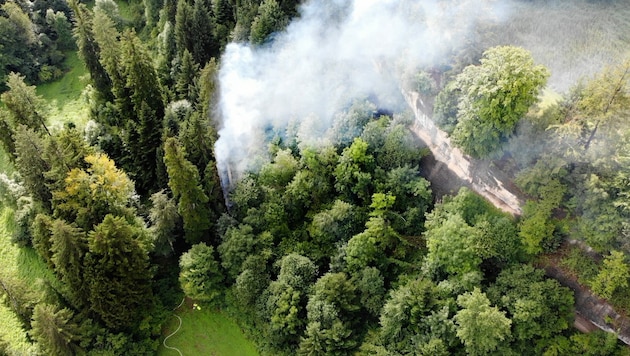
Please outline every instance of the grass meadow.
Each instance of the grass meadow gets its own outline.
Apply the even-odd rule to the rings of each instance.
[[[80,127],[83,127],[88,118],[88,110],[87,99],[82,94],[88,83],[88,73],[83,63],[78,57],[77,52],[66,52],[66,58],[63,66],[69,69],[63,77],[56,81],[37,86],[37,93],[43,97],[48,103],[48,122],[53,129],[61,127],[66,123],[71,122]]]
[[[202,355],[229,356],[236,355],[243,356],[258,355],[254,344],[245,338],[237,324],[224,313],[210,307],[198,309],[194,308],[190,303],[186,303],[175,311],[182,318],[182,325],[179,331],[167,340],[167,345],[178,348],[184,355]],[[164,327],[163,335],[167,336],[177,329],[179,323],[176,317],[171,317]],[[178,352],[165,348],[162,344],[158,352],[158,356],[177,356]]]
[[[10,238],[13,226],[13,210],[5,208],[0,211],[0,256],[2,256],[2,263],[0,267],[0,277],[3,287],[9,289],[12,293],[19,294],[18,298],[32,304],[44,298],[42,282],[55,283],[55,279],[44,263],[34,250],[27,248],[20,248],[10,242]],[[8,302],[4,300],[0,305],[0,341],[7,344],[7,354],[12,355],[24,355],[33,354],[33,345],[28,341],[25,329]],[[8,298],[3,290],[1,299]]]

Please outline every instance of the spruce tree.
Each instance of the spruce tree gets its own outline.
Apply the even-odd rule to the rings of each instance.
[[[54,305],[48,304],[39,304],[35,306],[31,325],[32,327],[30,334],[37,342],[44,354],[64,356],[65,355],[74,355],[79,350],[73,342],[78,339],[78,329],[77,325],[71,322],[73,314],[70,310],[66,308],[58,310]]]
[[[161,145],[161,130],[164,114],[164,105],[157,77],[150,54],[133,31],[124,31],[121,39],[122,45],[122,64],[126,81],[126,86],[129,90],[134,113],[136,117],[135,122],[127,122],[127,130],[131,133],[127,140],[132,169],[138,191],[142,195],[157,190],[157,150]]]
[[[80,57],[86,65],[96,89],[100,95],[102,100],[107,101],[111,101],[113,97],[111,90],[112,83],[106,71],[100,63],[100,48],[94,37],[92,29],[92,14],[85,4],[79,3],[75,0],[70,0],[69,4],[74,13],[74,34],[77,41],[78,51]]]
[[[28,86],[24,81],[25,77],[15,73],[10,73],[7,80],[7,85],[10,89],[3,93],[0,98],[8,110],[12,119],[13,128],[15,131],[18,125],[24,125],[36,131],[45,131],[50,134],[45,123],[45,101],[41,96],[37,95],[35,86]]]
[[[50,250],[52,254],[51,260],[54,267],[54,270],[64,286],[63,294],[69,299],[74,307],[79,308],[83,306],[87,301],[87,293],[83,273],[83,259],[86,249],[85,233],[80,229],[60,219],[56,219],[50,226],[51,233],[50,240]]]
[[[143,244],[146,239],[144,228],[130,223],[125,218],[112,215],[107,215],[101,224],[88,234],[87,242],[89,251],[86,255],[84,265],[84,282],[87,286],[90,309],[97,314],[107,327],[115,331],[132,330],[138,327],[140,321],[146,317],[146,312],[153,305],[153,296],[151,286],[151,275],[148,256]]]
[[[50,209],[50,200],[52,196],[50,191],[46,185],[45,174],[50,168],[47,162],[43,159],[42,154],[44,147],[44,140],[41,135],[26,126],[20,125],[17,130],[15,137],[16,151],[16,158],[15,165],[22,179],[22,181],[29,195],[47,209]]]
[[[164,162],[166,165],[169,178],[168,184],[175,198],[178,199],[178,210],[183,219],[185,232],[185,237],[186,241],[192,244],[202,241],[205,235],[207,235],[212,226],[212,215],[208,206],[209,197],[203,191],[198,171],[196,167],[186,159],[184,150],[176,138],[169,138],[165,143],[165,151]]]

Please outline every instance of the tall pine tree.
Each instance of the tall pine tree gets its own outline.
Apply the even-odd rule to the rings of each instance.
[[[136,329],[143,318],[147,317],[146,312],[151,309],[154,301],[151,286],[151,275],[148,256],[145,246],[146,234],[144,228],[128,222],[125,218],[112,215],[107,215],[101,224],[95,227],[94,231],[90,232],[87,239],[89,251],[86,255],[84,264],[85,268],[84,278],[89,294],[90,309],[98,315],[108,328],[119,331],[125,330],[130,331]]]
[[[158,177],[156,172],[158,155],[157,150],[161,145],[161,130],[164,114],[164,105],[157,77],[150,54],[134,32],[126,30],[121,37],[122,47],[122,63],[126,80],[126,86],[129,90],[134,113],[138,116],[134,122],[127,122],[127,128],[130,133],[127,143],[129,150],[132,170],[138,192],[142,195],[157,190]]]
[[[212,226],[213,217],[208,205],[209,199],[202,188],[199,174],[197,168],[186,159],[184,150],[176,138],[169,138],[165,143],[165,152],[164,161],[166,165],[169,178],[168,184],[175,198],[178,199],[178,210],[183,219],[185,232],[185,237],[186,241],[192,244],[202,241],[209,232]]]

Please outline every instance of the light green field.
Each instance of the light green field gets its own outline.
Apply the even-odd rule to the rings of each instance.
[[[88,119],[88,108],[86,100],[82,94],[87,85],[87,71],[83,63],[78,57],[75,51],[66,53],[65,67],[69,69],[62,78],[53,82],[39,85],[36,92],[49,102],[48,121],[53,128],[60,127],[65,123],[72,122],[78,126],[82,127]]]
[[[10,242],[10,231],[12,227],[13,213],[10,209],[4,208],[0,214],[0,256],[2,256],[2,268],[0,268],[0,279],[4,285],[10,289],[20,289],[23,293],[27,294],[34,300],[41,298],[41,290],[37,288],[39,279],[48,279],[53,277],[34,250],[18,248]],[[24,355],[33,354],[34,347],[27,339],[25,330],[13,310],[3,300],[0,304],[0,339],[7,344],[7,351],[9,355]]]
[[[258,355],[253,343],[247,340],[236,323],[227,317],[225,313],[209,308],[194,309],[185,304],[175,312],[182,318],[182,325],[178,333],[167,340],[167,345],[178,348],[184,355],[194,355],[239,356]],[[171,334],[177,327],[179,323],[176,317],[171,317],[164,329],[164,336]],[[166,349],[162,344],[158,352],[159,356],[178,355],[177,351]]]

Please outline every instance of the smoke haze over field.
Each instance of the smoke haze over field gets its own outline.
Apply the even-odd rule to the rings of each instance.
[[[262,137],[266,128],[284,128],[289,122],[296,125],[303,141],[317,143],[331,123],[334,113],[345,108],[353,98],[374,97],[380,105],[391,109],[403,106],[399,91],[399,80],[402,75],[422,67],[447,62],[446,57],[465,42],[474,25],[480,22],[499,21],[507,16],[507,8],[501,2],[488,0],[435,1],[403,0],[325,0],[307,2],[301,9],[301,16],[287,27],[286,31],[276,35],[273,41],[265,47],[253,48],[246,44],[229,44],[224,53],[220,73],[220,114],[222,119],[215,151],[220,172],[225,172],[228,165],[233,172],[239,173],[253,167],[253,159],[266,151]]]

